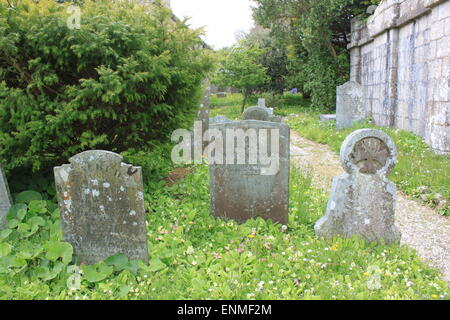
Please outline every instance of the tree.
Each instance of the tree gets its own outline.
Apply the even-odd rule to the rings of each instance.
[[[300,89],[305,93],[311,92],[313,104],[319,107],[329,108],[335,104],[335,87],[348,80],[349,58],[347,47],[351,21],[352,17],[364,15],[368,6],[372,4],[378,4],[381,0],[255,0],[256,4],[254,15],[256,22],[267,28],[271,28],[271,35],[285,46],[288,55],[288,68],[289,72],[288,83]]]
[[[231,87],[239,90],[242,92],[244,99],[243,98],[242,112],[243,112],[249,95],[252,94],[257,87],[263,84],[268,80],[266,68],[258,62],[263,52],[258,46],[252,45],[248,45],[244,42],[240,42],[239,44],[231,48],[222,60],[221,65],[213,81],[217,85],[225,87]]]

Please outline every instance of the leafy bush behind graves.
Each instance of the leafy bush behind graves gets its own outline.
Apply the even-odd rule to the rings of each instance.
[[[85,1],[81,8],[81,29],[68,29],[67,20],[70,15],[65,4],[58,4],[52,0],[17,0],[9,1],[14,7],[5,2],[0,2],[0,158],[6,170],[19,169],[47,170],[56,164],[66,163],[68,158],[87,149],[103,149],[119,152],[132,148],[141,150],[168,140],[173,129],[186,126],[193,118],[199,102],[201,82],[211,65],[210,54],[203,49],[198,30],[191,30],[184,23],[173,21],[171,12],[157,6],[146,7],[132,1]]]

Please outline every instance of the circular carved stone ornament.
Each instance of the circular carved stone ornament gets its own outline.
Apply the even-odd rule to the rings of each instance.
[[[397,162],[396,156],[397,154],[396,148],[391,138],[385,133],[383,131],[370,129],[361,129],[354,132],[347,137],[341,147],[341,161],[344,169],[351,174],[359,171],[360,173],[367,174],[375,174],[388,175],[392,170]]]

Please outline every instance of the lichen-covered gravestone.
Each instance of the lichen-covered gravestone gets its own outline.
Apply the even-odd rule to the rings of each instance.
[[[365,121],[367,115],[363,98],[363,88],[359,83],[350,81],[346,83],[341,86],[337,87],[336,119],[336,125],[338,129],[352,128],[355,122]]]
[[[225,151],[221,163],[210,163],[210,188],[212,212],[214,216],[244,222],[249,219],[259,217],[283,224],[288,224],[289,178],[290,163],[289,159],[290,129],[286,124],[258,121],[235,121],[211,125],[210,128],[220,132],[223,138],[221,148]],[[271,161],[262,161],[261,152],[271,156]],[[245,161],[238,161],[238,155],[245,155]],[[251,155],[255,156],[259,155],[257,161],[251,161]],[[231,141],[232,145],[227,144]]]
[[[71,164],[54,168],[55,178],[64,239],[74,247],[75,261],[79,263],[93,264],[118,253],[126,254],[130,259],[140,259],[147,262],[148,257],[142,174],[142,169],[122,162],[123,158],[119,155],[108,151],[87,151],[76,155],[69,160]]]
[[[245,110],[245,111],[243,115],[243,120],[252,120],[265,121],[269,121],[270,117],[270,115],[267,109],[268,108],[263,108],[258,106],[256,107],[251,107]]]
[[[315,224],[315,231],[318,236],[328,238],[338,235],[345,237],[357,235],[369,242],[395,243],[400,241],[401,235],[395,225],[396,186],[386,178],[396,164],[396,148],[391,138],[382,131],[369,129],[362,129],[354,132],[347,137],[342,146],[340,155],[342,164],[346,172],[342,175],[334,178],[329,202],[327,208],[326,215]]]
[[[11,206],[12,202],[11,198],[7,181],[2,169],[0,165],[0,230],[5,226],[6,222],[6,216]]]

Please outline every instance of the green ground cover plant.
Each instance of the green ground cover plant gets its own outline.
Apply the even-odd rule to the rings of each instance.
[[[58,209],[54,199],[44,192],[28,191],[15,195],[16,204],[10,212],[7,228],[0,232],[0,299],[448,299],[448,285],[439,279],[439,273],[423,264],[412,249],[395,245],[386,246],[366,243],[359,238],[323,240],[315,239],[313,224],[324,212],[327,195],[311,186],[311,178],[303,175],[296,169],[291,170],[290,221],[287,227],[260,219],[251,220],[243,224],[213,218],[210,214],[208,172],[207,165],[199,165],[192,174],[170,187],[165,187],[145,196],[145,205],[148,212],[147,223],[150,259],[149,264],[128,260],[124,255],[117,255],[92,266],[76,266],[71,264],[73,248],[62,240]]]

